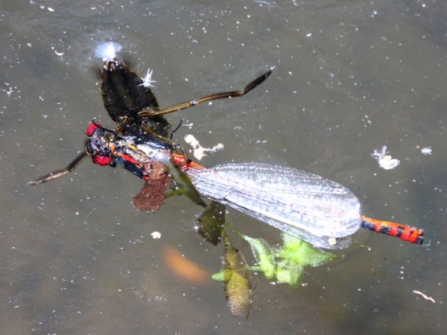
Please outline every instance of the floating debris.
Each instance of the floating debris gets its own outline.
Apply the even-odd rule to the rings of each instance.
[[[378,161],[380,167],[386,170],[388,170],[392,169],[396,167],[401,163],[398,159],[394,159],[389,155],[386,154],[390,153],[386,151],[388,147],[384,146],[383,146],[381,151],[374,150],[374,151],[371,155],[372,157]]]
[[[265,1],[261,0],[255,0],[255,3],[259,4],[260,8],[261,7],[264,5],[266,5],[269,10],[272,8],[274,8],[278,7],[276,3],[274,1],[270,2]]]
[[[435,300],[431,297],[430,297],[419,291],[415,290],[413,290],[413,293],[420,295],[425,299],[430,301],[434,303],[435,303]]]
[[[57,56],[63,56],[64,54],[64,52],[58,52],[57,49],[56,51],[54,47],[51,47],[51,48]]]
[[[191,145],[193,149],[193,153],[194,157],[200,160],[205,156],[206,156],[206,152],[210,152],[213,153],[217,151],[221,150],[225,147],[224,146],[223,144],[219,143],[215,146],[211,148],[205,148],[201,146],[199,142],[193,135],[189,134],[184,137],[184,138],[187,143]]]
[[[156,81],[152,79],[153,70],[152,70],[149,68],[148,68],[146,76],[144,78],[140,78],[143,80],[143,83],[138,86],[144,86],[145,88],[154,87],[153,83],[156,83]]]
[[[432,151],[431,147],[425,147],[421,149],[421,153],[424,155],[431,155],[432,153]]]
[[[161,237],[161,233],[157,231],[155,231],[151,233],[152,238],[155,239],[160,239]]]

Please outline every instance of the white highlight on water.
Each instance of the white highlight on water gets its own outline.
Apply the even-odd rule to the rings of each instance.
[[[95,48],[95,57],[97,57],[103,59],[113,59],[116,57],[116,53],[120,51],[122,47],[122,46],[114,42],[105,42],[107,43],[102,43]]]

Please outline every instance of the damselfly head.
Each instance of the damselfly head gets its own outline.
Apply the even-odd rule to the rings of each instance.
[[[104,59],[103,62],[103,69],[108,72],[113,72],[115,71],[122,66],[122,62],[119,61],[115,59]]]
[[[86,133],[87,133],[88,138],[86,142],[86,150],[92,158],[93,163],[97,164],[101,166],[107,166],[112,162],[113,158],[113,150],[110,144],[108,139],[104,135],[104,129],[101,124],[94,121],[88,126]]]

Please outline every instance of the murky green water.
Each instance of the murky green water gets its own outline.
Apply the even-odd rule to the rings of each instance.
[[[441,1],[378,1],[370,2],[340,1],[162,1],[50,1],[3,1],[0,5],[0,80],[1,132],[0,307],[0,327],[5,334],[302,334],[408,334],[413,333],[442,334],[445,327],[446,269],[446,172],[445,136],[447,27],[447,6]],[[384,236],[359,231],[353,241],[369,246],[365,249],[354,245],[338,254],[341,258],[320,268],[308,270],[301,287],[294,289],[269,283],[260,277],[249,321],[230,315],[220,283],[211,281],[197,285],[174,276],[163,256],[167,246],[175,248],[211,274],[219,269],[222,250],[203,243],[193,229],[200,210],[181,197],[170,199],[161,211],[149,215],[133,210],[130,198],[141,188],[141,181],[122,170],[97,167],[87,161],[70,176],[36,187],[26,186],[28,181],[68,164],[82,148],[85,129],[94,116],[108,127],[114,127],[103,107],[93,68],[102,63],[93,57],[96,45],[107,40],[122,44],[142,76],[149,67],[154,70],[155,92],[162,107],[222,90],[239,89],[271,65],[277,68],[266,82],[245,97],[198,107],[170,116],[173,126],[183,119],[185,125],[175,135],[183,146],[183,135],[191,133],[207,147],[223,142],[225,150],[204,158],[203,165],[250,161],[285,165],[316,173],[347,186],[360,198],[366,215],[424,228],[429,247],[418,247]],[[248,235],[266,238],[271,244],[280,240],[277,232],[266,225],[230,210],[230,222]],[[369,154],[385,145],[401,163],[395,170],[384,171]],[[435,304],[412,292],[418,290],[434,298]],[[235,245],[249,256],[248,246],[239,240]],[[422,155],[422,147],[431,147],[433,155]],[[151,232],[160,231],[162,239],[152,240]]]

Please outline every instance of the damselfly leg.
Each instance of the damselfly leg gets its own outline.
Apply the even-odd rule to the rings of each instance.
[[[78,155],[66,168],[56,171],[28,183],[28,185],[36,185],[50,181],[63,176],[71,172],[79,166],[86,157],[91,156],[94,163],[103,166],[113,163],[110,150],[109,151],[108,145],[104,145],[104,142],[109,142],[109,135],[104,136],[104,132],[107,131],[113,133],[113,132],[101,126],[102,125],[93,121],[87,129],[86,133],[88,137],[85,143],[85,150]]]
[[[66,168],[59,170],[53,172],[40,178],[35,180],[28,183],[28,185],[36,185],[50,181],[63,176],[71,172],[79,166],[83,160],[89,156],[89,154],[85,151],[84,151],[77,156]]]
[[[192,107],[196,106],[196,105],[215,100],[222,99],[238,97],[244,96],[263,82],[272,74],[273,68],[245,86],[244,89],[236,91],[224,92],[212,94],[195,100],[186,101],[157,111],[147,110],[143,110],[137,114],[140,117],[148,117],[159,116],[175,112]]]

